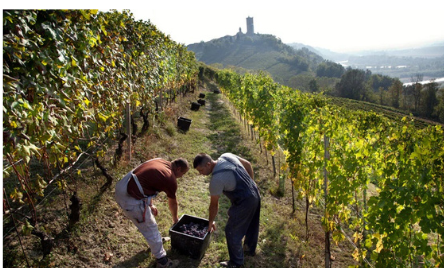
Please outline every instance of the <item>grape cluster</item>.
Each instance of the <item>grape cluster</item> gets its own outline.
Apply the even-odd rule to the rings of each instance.
[[[191,222],[187,224],[181,224],[183,225],[179,226],[179,230],[183,233],[193,236],[201,238],[205,237],[205,236],[207,232],[208,228],[206,225]]]

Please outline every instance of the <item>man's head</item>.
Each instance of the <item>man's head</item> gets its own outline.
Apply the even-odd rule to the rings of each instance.
[[[172,168],[176,178],[180,178],[185,174],[187,173],[190,167],[187,160],[183,158],[178,158],[172,161]]]
[[[208,175],[212,173],[215,163],[215,161],[207,154],[203,153],[199,153],[195,158],[193,164],[194,168],[202,175]]]

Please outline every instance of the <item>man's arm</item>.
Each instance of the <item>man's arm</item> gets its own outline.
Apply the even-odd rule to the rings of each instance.
[[[211,197],[209,211],[209,222],[208,231],[211,232],[215,231],[216,229],[216,227],[214,221],[216,216],[218,212],[218,205],[219,195],[212,195]]]
[[[168,198],[169,209],[171,213],[173,220],[174,223],[177,223],[178,221],[178,205],[177,200],[172,198]]]
[[[239,160],[244,167],[247,172],[254,181],[254,174],[252,166],[250,162],[245,159],[244,159],[240,157],[238,157]]]

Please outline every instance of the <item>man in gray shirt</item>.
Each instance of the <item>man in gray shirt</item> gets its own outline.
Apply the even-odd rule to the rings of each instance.
[[[214,220],[218,212],[218,206],[219,198],[222,193],[226,195],[231,201],[231,206],[228,211],[228,220],[225,229],[227,243],[230,259],[229,261],[221,262],[221,266],[230,267],[241,267],[244,262],[244,252],[249,255],[254,256],[258,241],[260,210],[260,194],[254,180],[254,173],[250,162],[238,156],[231,153],[222,154],[215,162],[208,154],[200,153],[195,157],[193,165],[196,170],[203,175],[212,175],[209,186],[211,198],[209,210],[209,224],[208,229],[211,233],[217,229]],[[245,236],[245,239],[242,247],[242,241]]]

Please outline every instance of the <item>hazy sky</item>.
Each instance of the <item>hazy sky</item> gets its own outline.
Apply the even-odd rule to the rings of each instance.
[[[217,1],[205,0],[156,0],[134,1],[128,0],[92,1],[33,1],[20,1],[20,8],[93,8],[107,11],[111,9],[129,9],[137,20],[149,20],[157,26],[159,30],[171,36],[174,41],[184,44],[196,43],[202,41],[207,41],[227,35],[235,35],[241,26],[243,32],[246,33],[246,17],[254,17],[254,33],[271,34],[279,38],[285,43],[297,42],[316,47],[326,48],[337,52],[399,48],[403,48],[427,44],[440,41],[444,43],[444,35],[441,4],[436,0],[409,1],[401,0],[375,0],[371,1],[355,0],[306,0],[302,1],[286,0],[270,0],[266,1],[258,0],[223,0]],[[13,3],[6,8],[14,8]]]

